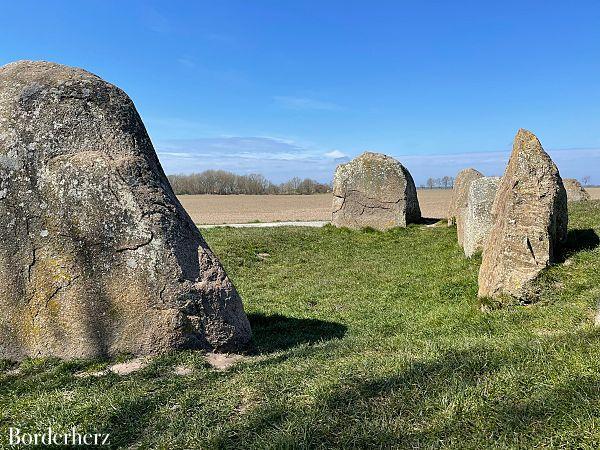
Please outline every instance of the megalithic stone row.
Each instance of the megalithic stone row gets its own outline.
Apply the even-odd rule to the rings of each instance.
[[[355,229],[370,227],[380,230],[384,230],[395,227],[403,227],[412,222],[418,222],[421,218],[421,214],[415,185],[412,177],[408,170],[399,162],[393,158],[379,153],[366,152],[349,162],[338,166],[335,173],[333,187],[332,223],[337,226]]]
[[[469,257],[473,256],[476,252],[482,250],[485,240],[488,236],[493,223],[492,218],[492,207],[499,183],[500,183],[500,177],[483,177],[473,180],[469,189],[467,207],[464,213],[463,247],[465,255]]]
[[[492,208],[493,224],[484,246],[479,274],[479,297],[500,297],[504,295],[523,299],[528,284],[545,268],[556,261],[561,243],[566,240],[568,219],[567,210],[567,196],[559,171],[534,134],[522,129],[517,133],[508,165],[502,178]]]
[[[448,210],[448,225],[450,226],[456,223],[457,231],[457,239],[460,246],[463,246],[464,228],[465,215],[467,206],[470,186],[473,181],[483,177],[483,174],[472,168],[468,168],[459,172],[455,178],[451,200]]]
[[[21,359],[25,357],[52,356],[63,358],[93,357],[126,353],[141,355],[180,349],[240,351],[251,341],[250,326],[237,291],[225,271],[174,194],[165,175],[144,126],[130,98],[119,88],[84,70],[46,62],[21,61],[0,67],[0,358]]]

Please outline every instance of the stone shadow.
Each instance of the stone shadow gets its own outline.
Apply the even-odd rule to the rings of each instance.
[[[417,221],[418,224],[423,225],[433,225],[444,219],[438,218],[430,218],[422,217],[418,223]]]
[[[549,384],[539,379],[532,379],[521,368],[531,357],[533,351],[524,343],[512,348],[477,347],[465,349],[448,349],[432,359],[414,362],[398,373],[366,380],[363,373],[340,380],[339,388],[320,397],[315,407],[303,414],[292,416],[283,408],[277,410],[271,404],[262,408],[228,435],[240,445],[248,443],[247,438],[250,433],[258,437],[310,423],[311,427],[305,446],[317,445],[329,448],[349,446],[360,448],[420,448],[431,447],[433,441],[441,446],[463,448],[481,448],[481,442],[498,443],[526,443],[525,447],[535,448],[537,443],[554,440],[561,426],[572,421],[571,417],[587,417],[594,408],[590,402],[600,394],[600,381],[595,374],[584,374]],[[571,351],[580,351],[589,345],[589,340],[598,338],[596,333],[577,333],[554,338],[543,339],[548,347],[563,346]],[[386,419],[368,422],[369,432],[365,434],[359,426],[353,436],[343,435],[349,423],[359,423],[379,415]],[[488,395],[487,385],[493,380],[491,393],[501,392],[502,379],[497,374],[510,374],[511,389],[503,395]],[[535,383],[536,390],[527,396],[528,384]],[[472,398],[461,404],[465,392],[471,392]],[[460,399],[453,409],[448,402],[449,398]],[[340,437],[351,439],[340,443]]]
[[[302,319],[286,317],[278,314],[271,315],[267,315],[260,313],[248,314],[253,336],[254,351],[260,354],[266,354],[281,350],[285,350],[303,344],[312,344],[324,341],[341,338],[345,335],[347,327],[339,323],[314,319]]]
[[[600,245],[600,238],[594,229],[570,229],[568,232],[566,241],[559,252],[558,259],[559,262],[563,262],[571,256],[581,251],[592,250]]]

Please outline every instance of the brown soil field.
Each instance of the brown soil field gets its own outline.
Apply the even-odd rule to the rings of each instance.
[[[331,212],[332,194],[318,194],[315,195],[182,195],[179,199],[196,224],[212,224],[235,223],[293,221],[327,221],[331,219]],[[419,190],[418,195],[423,217],[438,218],[444,217],[446,208],[451,194],[451,190]]]
[[[182,195],[179,199],[196,224],[213,224],[263,222],[294,221],[330,221],[331,215],[330,211],[332,199],[331,193],[311,195]],[[451,190],[432,189],[418,189],[418,197],[423,217],[432,218],[445,218],[446,209],[450,200]],[[600,199],[600,188],[587,188],[593,199]]]
[[[331,194],[318,194],[316,195],[184,195],[178,197],[182,204],[196,224],[247,223],[251,222],[304,221],[330,220],[332,198]]]

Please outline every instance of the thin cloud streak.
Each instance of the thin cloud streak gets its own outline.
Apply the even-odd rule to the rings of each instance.
[[[154,32],[163,34],[168,33],[172,30],[172,27],[170,21],[154,7],[148,4],[144,4],[141,11],[140,17],[143,24],[149,29]]]

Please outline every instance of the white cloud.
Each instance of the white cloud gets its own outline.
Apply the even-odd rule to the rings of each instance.
[[[345,158],[349,156],[338,150],[333,150],[331,151],[324,154],[324,155],[329,158],[334,159]]]
[[[347,154],[339,150],[324,151],[316,146],[300,144],[293,140],[275,137],[249,137],[229,136],[224,137],[197,139],[186,139],[157,141],[157,147],[160,160],[168,174],[198,172],[210,169],[221,169],[239,173],[260,173],[275,182],[285,181],[295,176],[312,178],[322,182],[330,182],[337,164],[347,161],[354,153]],[[417,155],[401,155],[387,152],[400,161],[411,173],[417,185],[423,185],[429,177],[455,176],[458,171],[468,167],[474,167],[486,175],[502,175],[510,154],[510,148],[503,151],[468,153]],[[595,169],[600,166],[600,148],[566,149],[548,150],[564,178],[580,178],[590,174],[593,183],[600,182],[599,175]]]
[[[161,162],[167,174],[199,172],[210,169],[221,169],[239,173],[261,173],[274,182],[283,182],[295,176],[306,177],[329,182],[339,159],[325,157],[322,151],[311,146],[303,146],[290,139],[267,137],[249,137],[229,136],[224,137],[196,139],[158,140],[155,145]]]

